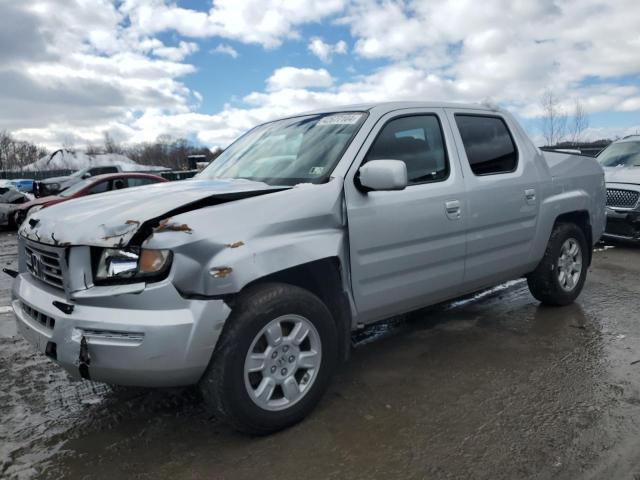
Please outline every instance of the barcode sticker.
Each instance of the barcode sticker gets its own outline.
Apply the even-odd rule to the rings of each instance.
[[[361,118],[361,114],[337,114],[323,117],[316,125],[351,125],[357,123],[360,118]]]

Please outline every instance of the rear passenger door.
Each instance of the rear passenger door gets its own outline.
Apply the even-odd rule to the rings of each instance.
[[[367,323],[410,310],[456,295],[463,279],[465,250],[465,217],[461,214],[465,203],[464,184],[451,132],[442,109],[421,110],[411,109],[387,114],[380,119],[361,148],[345,180],[345,192],[348,223],[352,289],[360,320]],[[409,185],[402,191],[363,191],[357,187],[357,171],[364,162],[378,159],[403,160],[407,167]]]
[[[530,268],[529,262],[536,228],[538,209],[538,173],[534,163],[519,151],[515,137],[521,134],[510,118],[496,113],[473,110],[448,110],[449,119],[456,138],[465,179],[467,194],[467,252],[464,281],[466,291],[484,287],[524,273]]]

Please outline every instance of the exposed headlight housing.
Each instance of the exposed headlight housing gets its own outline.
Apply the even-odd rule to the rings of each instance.
[[[168,272],[172,259],[172,252],[168,250],[134,248],[120,249],[102,249],[95,269],[94,278],[97,284],[104,283],[125,283],[134,281],[157,280],[164,278]]]

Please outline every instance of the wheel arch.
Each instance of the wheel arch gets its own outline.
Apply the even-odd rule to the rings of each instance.
[[[592,199],[585,190],[571,190],[547,197],[541,202],[536,238],[530,259],[532,266],[536,266],[542,259],[554,229],[558,223],[573,223],[580,227],[584,234],[588,244],[588,262],[591,261],[591,252],[594,241],[594,218],[592,218]]]
[[[344,270],[338,256],[324,258],[277,271],[256,279],[244,286],[238,294],[227,297],[227,302],[233,310],[233,302],[246,290],[257,285],[268,283],[284,283],[302,288],[314,294],[323,301],[331,313],[337,327],[339,342],[339,358],[344,361],[350,357],[351,345],[351,328],[353,319],[348,294],[344,289]]]
[[[589,212],[585,210],[579,210],[565,213],[558,216],[555,220],[552,230],[560,223],[570,223],[574,224],[580,228],[584,234],[587,242],[587,252],[585,252],[587,256],[587,265],[591,265],[592,258],[593,242],[592,226],[590,218]]]

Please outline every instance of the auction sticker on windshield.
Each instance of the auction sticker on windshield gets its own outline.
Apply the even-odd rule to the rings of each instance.
[[[361,117],[361,114],[342,114],[326,116],[319,120],[317,124],[318,126],[329,125],[352,125],[357,123]]]

